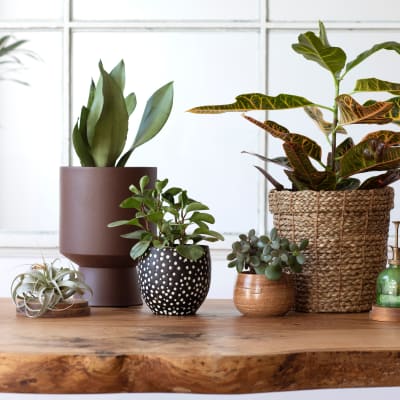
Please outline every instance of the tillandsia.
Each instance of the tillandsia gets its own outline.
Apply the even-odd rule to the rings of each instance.
[[[66,301],[76,295],[92,294],[92,290],[85,282],[81,273],[72,266],[69,267],[57,266],[59,260],[55,259],[50,264],[43,260],[42,264],[33,264],[29,271],[17,275],[12,282],[11,287],[11,293],[12,299],[18,309],[24,312],[26,316],[34,318],[39,317],[48,311],[62,311],[64,308],[56,308],[57,304]],[[65,308],[71,307],[67,303]]]
[[[293,50],[308,60],[312,61],[329,71],[333,82],[334,96],[331,105],[322,105],[304,97],[290,94],[280,94],[275,97],[258,93],[243,94],[236,97],[236,102],[230,104],[202,106],[191,109],[190,112],[202,113],[245,112],[253,110],[284,110],[302,107],[307,115],[315,121],[331,146],[325,162],[322,157],[322,148],[317,142],[300,133],[295,133],[273,121],[269,120],[262,122],[248,115],[243,115],[246,119],[261,128],[274,137],[283,141],[283,149],[286,154],[282,157],[268,158],[263,155],[251,153],[266,162],[272,162],[281,165],[292,185],[292,190],[344,190],[381,188],[400,179],[400,131],[379,130],[367,134],[356,144],[350,136],[339,142],[339,134],[347,135],[347,125],[356,124],[400,124],[400,83],[390,82],[374,78],[357,79],[352,94],[341,93],[340,88],[342,82],[348,73],[373,54],[381,50],[390,50],[400,54],[400,43],[392,41],[380,43],[361,53],[351,61],[346,62],[347,56],[344,50],[330,44],[324,24],[320,22],[318,35],[310,31],[300,34],[297,43],[292,45]],[[369,100],[361,104],[352,95],[362,92],[386,92],[394,95],[385,101]],[[272,177],[267,170],[257,167],[277,190],[284,190],[284,185]],[[377,170],[379,174],[362,181],[353,175]],[[328,111],[332,115],[327,122],[324,118],[322,110]]]
[[[235,241],[232,245],[232,252],[227,255],[227,259],[229,262],[228,267],[232,268],[236,268],[239,273],[264,274],[268,280],[279,280],[282,274],[285,269],[289,270],[294,273],[301,272],[305,259],[304,251],[308,245],[308,239],[304,239],[298,244],[297,244],[279,236],[276,228],[272,228],[269,236],[265,235],[257,236],[255,230],[251,229],[247,234],[239,234],[239,241]]]
[[[139,186],[131,185],[129,189],[133,194],[119,205],[123,208],[133,209],[133,218],[129,220],[123,220],[110,223],[108,227],[113,227],[125,225],[135,227],[135,231],[121,236],[130,239],[134,239],[138,242],[132,247],[130,254],[133,259],[137,259],[144,254],[149,247],[162,248],[176,246],[176,251],[183,257],[193,260],[198,260],[204,253],[206,249],[198,243],[202,241],[213,242],[224,239],[221,234],[209,228],[209,224],[214,224],[215,220],[212,215],[203,211],[209,210],[208,206],[189,197],[186,190],[176,187],[166,188],[168,184],[168,179],[156,181],[153,188],[150,184],[149,176],[143,176],[139,182]],[[157,227],[155,231],[152,226]]]
[[[123,153],[127,140],[129,119],[136,107],[136,96],[134,92],[124,96],[125,82],[125,65],[122,59],[109,73],[105,70],[101,61],[99,63],[100,77],[96,85],[92,80],[87,105],[82,107],[80,116],[74,127],[72,135],[73,145],[83,167],[124,167],[134,150],[156,136],[168,120],[173,105],[173,82],[168,83],[157,90],[147,101],[136,135],[130,148]]]

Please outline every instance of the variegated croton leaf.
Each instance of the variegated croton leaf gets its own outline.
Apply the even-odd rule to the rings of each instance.
[[[340,112],[340,125],[353,124],[362,124],[367,123],[384,124],[392,121],[390,117],[386,117],[387,112],[393,107],[393,103],[387,102],[377,102],[368,106],[364,106],[360,104],[353,98],[349,95],[343,94],[335,98]]]
[[[386,100],[384,101],[392,103],[392,108],[384,115],[386,116],[384,117],[391,118],[391,122],[398,124],[400,124],[400,97],[394,97]],[[365,106],[369,106],[376,103],[376,101],[374,100],[368,100],[362,105]]]
[[[265,130],[273,136],[278,138],[286,142],[295,143],[309,156],[317,161],[321,161],[321,155],[322,151],[320,146],[316,142],[309,138],[300,134],[294,133],[290,133],[288,129],[280,125],[273,121],[268,121],[262,122],[255,119],[247,115],[243,115],[244,118],[253,123],[259,127]]]
[[[236,97],[236,102],[230,104],[218,105],[208,105],[196,107],[187,111],[194,113],[199,113],[212,114],[228,112],[242,112],[254,110],[276,110],[296,108],[302,107],[313,104],[312,102],[303,97],[287,94],[280,94],[274,97],[258,93],[252,93],[248,94],[243,94]]]
[[[354,91],[359,92],[387,92],[391,93],[395,95],[400,95],[400,84],[392,82],[380,80],[376,78],[367,78],[365,79],[361,79],[357,80]]]
[[[344,154],[340,160],[340,176],[347,177],[360,173],[375,170],[382,171],[400,168],[400,133],[396,132],[382,130],[368,134],[361,142],[351,148]]]
[[[367,190],[371,189],[382,188],[386,186],[399,180],[400,178],[400,170],[398,169],[393,169],[395,170],[390,170],[383,174],[369,178],[365,181],[363,182],[359,188],[361,190]]]
[[[317,107],[315,106],[306,106],[305,105],[304,110],[309,117],[316,122],[317,125],[322,132],[326,135],[327,135],[331,134],[334,128],[333,123],[325,120],[324,119],[322,111]],[[341,126],[339,126],[336,130],[337,133],[347,134],[346,130]]]

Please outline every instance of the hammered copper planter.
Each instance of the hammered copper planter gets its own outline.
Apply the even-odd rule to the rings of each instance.
[[[85,276],[85,281],[92,287],[94,294],[90,301],[91,306],[129,306],[142,304],[136,269],[136,263],[130,258],[129,253],[134,241],[119,237],[122,234],[131,231],[132,227],[107,228],[107,224],[115,220],[130,219],[132,214],[131,210],[119,208],[119,203],[130,195],[129,186],[133,184],[138,185],[140,178],[144,175],[148,175],[154,185],[156,178],[156,168],[127,167],[123,168],[77,167],[62,167],[60,174],[60,252],[78,265]]]
[[[285,314],[293,308],[295,296],[293,281],[290,275],[284,273],[280,279],[276,281],[269,280],[263,275],[255,274],[239,273],[237,279],[234,291],[234,304],[239,311],[246,316],[253,317],[263,317],[280,316]]]

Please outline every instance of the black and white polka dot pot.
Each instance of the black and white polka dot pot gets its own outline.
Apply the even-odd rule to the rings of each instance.
[[[204,246],[206,250],[204,255],[199,259],[195,261],[185,258],[178,254],[174,247],[167,247],[162,249],[158,249],[153,247],[149,248],[144,255],[140,257],[137,266],[140,285],[143,299],[147,305],[154,314],[165,315],[190,315],[195,313],[204,301],[209,291],[211,272],[211,264],[208,246]]]

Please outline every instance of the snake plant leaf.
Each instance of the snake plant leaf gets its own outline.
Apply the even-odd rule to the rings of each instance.
[[[80,120],[76,122],[76,123],[73,129],[72,138],[74,147],[79,158],[82,166],[90,167],[94,167],[95,165],[93,158],[92,158],[89,145],[87,141],[86,128],[86,122],[88,111],[86,107],[82,107],[81,111]]]
[[[123,94],[115,81],[104,69],[100,61],[99,65],[101,77],[95,91],[93,103],[88,118],[88,139],[96,165],[100,167],[110,167],[115,166],[117,159],[123,150],[126,140],[128,129],[128,120],[129,118]],[[89,126],[93,130],[89,132]],[[100,114],[97,118],[97,116],[100,109]]]
[[[240,153],[245,154],[246,154],[254,156],[266,162],[271,162],[286,168],[291,169],[291,167],[287,157],[282,157],[268,158],[260,154],[255,153],[246,151],[243,151]]]
[[[345,73],[346,73],[356,66],[362,62],[367,58],[372,55],[376,52],[380,50],[392,50],[400,54],[400,43],[392,41],[387,41],[389,42],[385,42],[374,45],[372,48],[361,53],[353,60],[349,62],[346,64]]]
[[[368,123],[383,124],[391,122],[391,118],[386,117],[387,112],[393,107],[393,103],[387,102],[377,102],[368,106],[364,106],[360,104],[353,98],[349,95],[343,94],[335,98],[340,112],[340,124],[344,125],[347,124],[355,124]]]
[[[273,136],[279,138],[285,142],[296,143],[307,155],[316,160],[320,162],[322,152],[321,147],[314,141],[303,135],[294,133],[290,133],[286,128],[280,125],[273,121],[268,121],[262,122],[255,119],[247,115],[243,115],[244,118],[261,128],[265,130]]]
[[[309,117],[314,121],[322,132],[326,135],[328,135],[332,133],[334,127],[332,122],[325,121],[322,112],[318,107],[314,106],[306,106],[305,105],[304,110]],[[346,134],[347,134],[347,131],[341,126],[339,126],[336,131],[337,133]]]
[[[298,36],[298,43],[293,44],[292,47],[294,51],[302,55],[307,59],[316,62],[321,66],[331,72],[334,76],[338,77],[340,72],[344,67],[346,60],[346,54],[340,47],[332,47],[325,44],[326,36],[322,35],[322,40],[310,31]]]
[[[375,137],[370,135],[364,140],[359,143],[346,152],[340,160],[340,168],[339,172],[341,177],[348,177],[355,174],[375,170],[380,171],[398,168],[400,167],[400,147],[396,147],[400,138],[400,133],[392,132],[390,135],[389,131],[382,131],[381,137],[377,131]]]
[[[136,107],[137,103],[137,101],[135,93],[130,93],[129,95],[125,97],[125,102],[127,110],[129,116],[132,114]]]
[[[148,141],[158,134],[168,120],[173,104],[173,82],[169,82],[157,90],[148,100],[133,144],[129,150],[124,154],[118,162],[117,166],[122,167],[124,166],[132,153],[135,149]]]
[[[196,107],[187,111],[194,113],[214,114],[228,112],[244,112],[254,110],[278,110],[296,108],[314,104],[314,103],[304,97],[288,94],[280,94],[274,97],[258,93],[252,93],[248,94],[243,94],[236,97],[234,103],[221,105],[209,105]]]
[[[328,170],[324,171],[318,171],[312,164],[306,152],[297,143],[285,142],[283,145],[285,152],[294,171],[284,171],[296,186],[296,183],[290,178],[295,178],[296,181],[303,182],[310,190],[330,190],[334,189],[336,183],[335,174]],[[300,190],[302,188],[296,187]]]
[[[400,178],[400,170],[398,169],[393,169],[395,170],[390,170],[383,174],[369,178],[365,181],[363,182],[359,188],[361,190],[366,190],[380,188],[385,187],[399,180]]]
[[[125,88],[125,65],[123,60],[121,60],[113,69],[110,73],[110,75],[114,80],[117,84],[121,90],[123,92]]]
[[[275,188],[275,189],[279,191],[284,190],[284,186],[281,184],[274,178],[264,169],[258,166],[254,166],[255,168],[261,172],[264,176]]]
[[[354,91],[359,92],[387,92],[391,93],[395,95],[400,95],[400,83],[385,81],[375,78],[366,78],[357,80],[355,86]]]
[[[96,89],[96,88],[95,84],[93,80],[91,80],[91,84],[90,86],[88,99],[87,104],[87,109],[90,110],[91,106],[92,106]]]
[[[392,122],[398,124],[400,123],[400,97],[395,97],[385,100],[385,102],[389,102],[393,105],[391,109],[385,114],[385,117],[390,118],[391,118]],[[376,101],[374,100],[368,100],[362,104],[364,105],[362,106],[369,106],[376,103]]]

